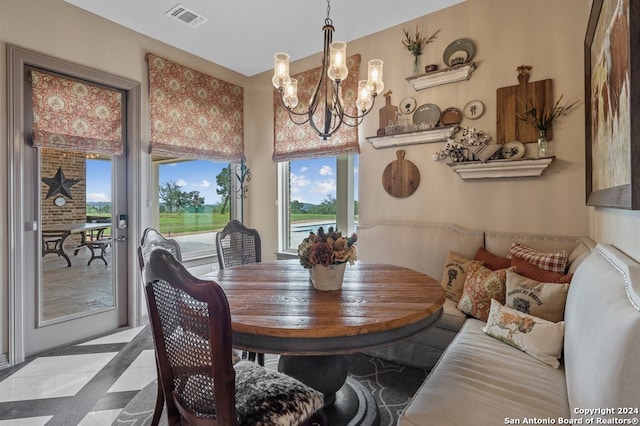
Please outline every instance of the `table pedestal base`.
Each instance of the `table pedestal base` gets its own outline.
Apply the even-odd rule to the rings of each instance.
[[[379,414],[377,404],[370,391],[363,385],[348,376],[348,359],[343,355],[313,356],[288,356],[282,355],[279,360],[278,370],[295,378],[321,392],[325,395],[325,411],[330,425],[340,426],[344,425],[353,426],[377,425],[379,421]]]

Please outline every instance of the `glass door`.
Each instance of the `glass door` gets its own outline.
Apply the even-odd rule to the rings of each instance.
[[[129,269],[126,239],[128,211],[126,194],[127,182],[126,154],[118,156],[86,151],[82,152],[45,147],[33,148],[30,136],[32,119],[27,119],[24,146],[22,165],[26,171],[25,192],[21,194],[25,214],[24,253],[34,254],[23,256],[24,296],[24,357],[110,331],[127,324],[127,273]],[[29,85],[25,85],[25,116],[32,116]]]

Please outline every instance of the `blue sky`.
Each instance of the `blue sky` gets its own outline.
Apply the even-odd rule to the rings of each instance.
[[[335,198],[336,182],[336,170],[335,159],[331,157],[308,160],[299,160],[291,163],[291,199],[306,203],[319,204],[331,193]],[[184,192],[198,191],[205,199],[205,204],[213,204],[221,201],[216,192],[216,177],[227,164],[200,160],[194,160],[160,166],[160,184],[171,181],[175,182],[182,187]],[[104,177],[110,176],[110,162],[99,160],[87,160],[87,201],[111,201],[111,180]],[[355,164],[356,182],[357,182],[358,165],[356,156]],[[354,199],[358,199],[357,187]],[[251,182],[249,182],[249,191],[251,191]]]

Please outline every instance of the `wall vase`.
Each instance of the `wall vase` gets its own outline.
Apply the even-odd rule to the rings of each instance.
[[[546,138],[545,130],[540,130],[540,131],[537,143],[538,155],[539,158],[547,157],[548,155],[548,142]]]
[[[329,266],[317,265],[313,265],[311,269],[309,269],[310,278],[315,289],[323,291],[341,290],[346,264],[345,262],[340,264],[334,264]]]
[[[420,55],[414,55],[413,68],[413,75],[417,75],[422,73],[423,72],[422,67],[422,59],[421,61],[422,56]]]

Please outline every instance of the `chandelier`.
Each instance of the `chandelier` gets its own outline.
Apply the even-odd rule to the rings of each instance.
[[[286,109],[292,122],[299,126],[309,123],[314,130],[323,140],[327,140],[344,124],[351,127],[357,127],[366,115],[370,112],[376,97],[385,88],[382,79],[383,61],[378,59],[368,61],[368,79],[358,81],[358,95],[356,103],[357,110],[355,115],[350,115],[345,112],[342,96],[342,83],[348,75],[348,69],[346,63],[346,43],[341,41],[331,42],[334,30],[333,23],[330,17],[330,0],[327,0],[327,15],[323,29],[324,37],[324,44],[320,77],[313,94],[305,111],[295,110],[298,104],[297,87],[298,81],[289,75],[289,55],[285,53],[275,53],[273,84],[278,91],[283,105]]]

